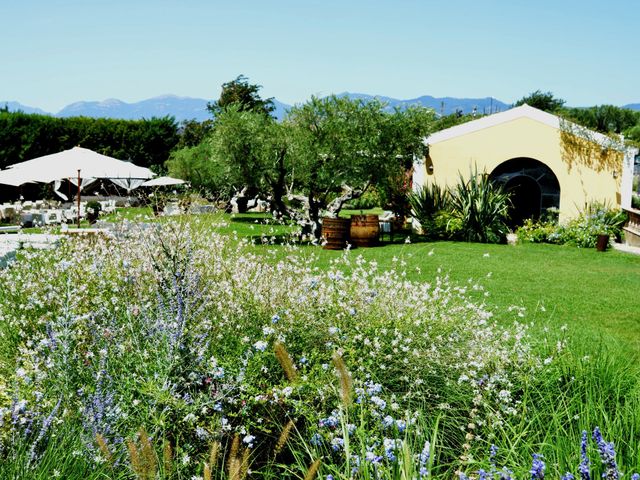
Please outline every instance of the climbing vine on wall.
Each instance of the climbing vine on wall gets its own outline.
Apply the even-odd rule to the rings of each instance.
[[[595,132],[567,120],[560,118],[561,157],[570,169],[576,164],[588,167],[598,172],[606,170],[613,172],[620,172],[622,168],[624,143],[621,137],[615,134],[604,134]]]

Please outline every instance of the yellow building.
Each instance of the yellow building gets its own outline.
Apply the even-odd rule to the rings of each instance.
[[[635,149],[626,148],[622,138],[613,138],[585,129],[546,112],[524,105],[438,132],[425,139],[429,147],[428,157],[415,162],[413,184],[415,189],[423,185],[434,182],[442,186],[452,187],[459,181],[460,175],[468,179],[473,170],[488,174],[493,181],[503,185],[512,195],[513,208],[511,221],[514,225],[521,224],[524,218],[537,217],[551,207],[559,210],[561,222],[573,217],[594,201],[605,202],[612,206],[630,207]]]

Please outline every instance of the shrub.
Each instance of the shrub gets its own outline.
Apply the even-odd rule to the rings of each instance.
[[[562,243],[562,237],[559,232],[559,227],[557,223],[548,221],[526,219],[523,225],[517,229],[518,240],[522,242],[541,243]]]
[[[411,193],[408,198],[412,211],[412,215],[417,219],[421,226],[422,233],[432,238],[437,238],[445,235],[447,231],[446,227],[448,222],[439,221],[435,218],[442,212],[447,212],[450,208],[450,195],[448,190],[434,183],[420,187]]]
[[[101,204],[97,201],[93,200],[88,202],[87,203],[85,208],[87,220],[92,224],[96,221],[99,216],[102,209]]]
[[[585,211],[576,218],[572,220],[565,226],[560,228],[559,233],[564,243],[574,245],[585,248],[592,248],[596,245],[598,235],[602,234],[619,237],[621,234],[623,226],[627,218],[626,214],[620,209],[613,209],[602,203],[595,202],[588,205]]]
[[[585,248],[592,248],[596,246],[598,234],[620,237],[622,230],[628,216],[620,209],[609,208],[606,204],[595,202],[588,206],[584,212],[564,225],[559,225],[551,221],[543,220],[539,221],[527,220],[523,226],[517,231],[518,238],[524,242],[567,244]]]
[[[486,174],[479,174],[475,170],[468,181],[460,174],[458,183],[451,193],[451,205],[454,216],[458,218],[462,226],[459,234],[462,240],[486,243],[500,243],[505,241],[509,230],[507,225],[510,203],[509,194],[504,191],[502,187],[491,182]]]

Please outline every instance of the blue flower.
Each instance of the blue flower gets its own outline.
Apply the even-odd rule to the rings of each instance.
[[[427,440],[424,445],[423,449],[419,455],[418,459],[419,461],[419,469],[420,479],[428,475],[428,471],[427,466],[430,456],[430,444]]]
[[[390,415],[386,415],[382,420],[382,424],[384,428],[388,428],[392,426],[394,424],[394,420],[392,416]]]
[[[344,439],[341,437],[336,437],[332,439],[331,444],[332,449],[336,452],[340,450],[344,445]]]
[[[530,472],[532,480],[543,480],[544,478],[545,464],[543,460],[543,456],[539,454],[533,454],[533,458],[532,465]]]
[[[258,341],[253,344],[255,349],[262,352],[265,351],[268,344],[264,341]]]
[[[369,452],[368,450],[365,455],[365,460],[370,463],[374,465],[380,464],[383,458],[384,457],[375,454],[374,452]]]
[[[602,464],[606,467],[606,471],[602,476],[608,480],[616,480],[620,478],[620,475],[615,458],[615,451],[613,442],[607,442],[602,438],[602,434],[597,426],[593,431],[592,437],[596,443],[598,448]]]
[[[581,452],[581,462],[578,468],[579,473],[582,480],[591,480],[590,473],[590,464],[589,459],[587,455],[588,435],[586,431],[582,431]]]
[[[492,477],[491,476],[489,473],[482,469],[481,469],[477,471],[478,476],[478,480],[488,480]]]
[[[381,410],[385,409],[387,404],[384,400],[377,396],[372,396],[370,399],[373,404],[378,408]]]

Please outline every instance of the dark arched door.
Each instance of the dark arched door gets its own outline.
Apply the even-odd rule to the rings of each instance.
[[[515,158],[502,163],[491,173],[489,178],[493,181],[504,186],[505,190],[511,193],[511,201],[513,206],[510,216],[510,226],[515,227],[523,224],[526,219],[530,218],[537,219],[551,208],[559,209],[560,187],[557,178],[551,169],[542,162],[529,158]]]

